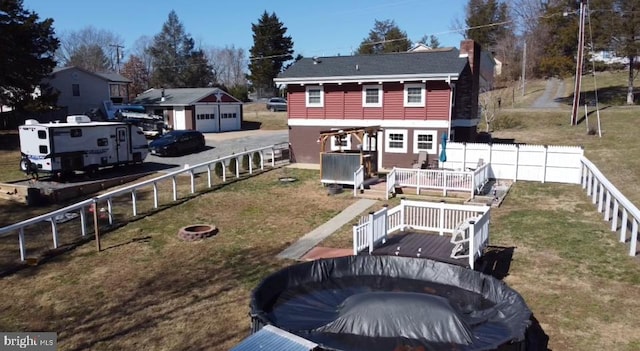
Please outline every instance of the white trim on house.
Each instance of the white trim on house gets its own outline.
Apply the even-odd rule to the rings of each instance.
[[[445,120],[402,120],[354,119],[317,119],[295,118],[288,119],[288,126],[310,126],[341,127],[362,127],[379,126],[383,128],[423,128],[427,129],[448,128],[450,124]]]
[[[375,85],[362,85],[362,106],[365,108],[373,107],[378,108],[383,106],[383,89],[381,84]],[[377,90],[377,102],[367,102],[367,90]]]
[[[439,74],[411,74],[403,75],[375,76],[354,76],[332,77],[307,77],[285,78],[275,78],[274,81],[277,84],[286,85],[291,84],[308,85],[331,84],[360,83],[358,84],[373,83],[379,84],[383,82],[391,82],[420,81],[424,82],[429,81],[447,81],[456,80],[460,77],[458,73],[443,73]]]
[[[480,122],[480,121],[479,117],[475,119],[456,119],[452,120],[451,125],[451,127],[473,127],[477,126]]]
[[[407,153],[408,147],[408,129],[385,129],[384,134],[385,145],[384,151],[388,153]],[[397,135],[402,135],[402,147],[391,146],[390,143],[393,142],[397,143],[401,140],[392,140],[391,137],[392,134]]]
[[[324,107],[324,87],[321,85],[309,85],[311,86],[306,86],[305,97],[305,106],[308,107]],[[320,96],[319,97],[319,102],[310,102],[310,95],[309,90],[315,91],[319,91]]]
[[[425,151],[429,154],[437,154],[437,131],[431,130],[413,130],[413,153],[417,154],[421,151]],[[431,136],[431,141],[425,140],[427,141],[419,141],[419,136]],[[432,143],[430,148],[420,148],[419,145],[421,143],[428,143]]]
[[[424,83],[404,83],[404,94],[403,107],[426,107],[426,89]],[[420,102],[408,102],[409,96],[409,89],[415,89],[420,88]]]

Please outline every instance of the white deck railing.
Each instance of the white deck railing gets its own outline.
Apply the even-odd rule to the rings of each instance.
[[[611,222],[611,231],[615,231],[620,230],[619,239],[620,243],[626,243],[627,239],[627,231],[630,231],[630,240],[629,256],[636,256],[637,252],[638,228],[638,224],[640,220],[640,212],[637,207],[626,198],[600,171],[593,163],[583,156],[581,160],[582,165],[581,180],[582,187],[592,199],[592,203],[597,205],[597,211],[604,214],[604,220]]]
[[[80,219],[80,234],[84,237],[87,233],[88,220],[86,214],[89,208],[97,209],[99,203],[106,203],[106,219],[111,226],[114,222],[113,209],[115,197],[130,194],[132,210],[132,216],[138,216],[137,192],[144,188],[153,188],[153,208],[157,209],[160,205],[158,184],[163,181],[172,181],[172,201],[178,201],[178,177],[187,173],[190,177],[190,193],[195,194],[195,174],[207,172],[207,188],[213,187],[212,170],[218,162],[222,167],[222,182],[226,182],[228,165],[231,162],[235,162],[235,178],[240,178],[241,160],[247,154],[249,158],[247,173],[254,174],[254,169],[252,157],[257,152],[260,157],[259,169],[263,171],[267,159],[265,155],[269,153],[275,156],[277,148],[276,144],[264,147],[242,152],[192,166],[186,165],[182,169],[148,180],[144,181],[102,194],[55,211],[44,214],[24,221],[0,228],[0,238],[17,234],[21,261],[26,260],[26,233],[25,228],[50,221],[53,247],[58,248],[60,244],[59,240],[58,229],[59,224],[56,219],[70,212],[78,211]],[[275,157],[270,158],[271,167],[275,167]]]
[[[402,200],[400,205],[390,209],[384,208],[361,218],[358,224],[353,226],[353,250],[354,256],[366,249],[370,254],[381,243],[386,242],[387,236],[392,233],[410,228],[417,230],[436,232],[440,235],[453,234],[459,223],[476,217],[475,221],[469,225],[469,254],[468,259],[469,266],[473,269],[476,259],[481,256],[483,251],[489,245],[489,228],[490,206],[464,205],[418,201]]]
[[[395,174],[395,186],[416,188],[416,193],[420,195],[420,191],[424,189],[433,190],[441,190],[444,197],[450,191],[470,192],[471,198],[482,189],[489,179],[489,166],[486,164],[473,171],[456,171],[436,169],[420,169],[394,168]]]
[[[386,181],[386,193],[385,197],[388,201],[391,193],[395,193],[396,179],[396,168],[394,168],[387,174]]]
[[[353,188],[354,190],[354,196],[357,196],[358,190],[364,188],[364,167],[362,164],[354,173],[354,184]]]

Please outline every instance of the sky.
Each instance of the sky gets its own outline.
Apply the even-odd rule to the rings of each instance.
[[[123,39],[125,57],[134,50],[134,43],[142,36],[152,37],[160,32],[171,10],[175,10],[187,33],[202,47],[217,47],[234,46],[248,51],[253,44],[251,25],[257,23],[263,12],[275,13],[287,29],[287,33],[293,39],[295,55],[300,54],[306,57],[319,56],[350,55],[373,28],[375,20],[394,20],[401,30],[405,31],[411,41],[415,42],[425,35],[435,35],[442,46],[458,46],[463,37],[455,30],[455,23],[463,23],[465,0],[326,0],[322,1],[306,0],[241,0],[229,1],[195,0],[172,1],[164,0],[112,0],[106,1],[84,0],[24,0],[23,8],[36,12],[41,18],[52,18],[57,36],[80,30],[89,26],[110,31]]]

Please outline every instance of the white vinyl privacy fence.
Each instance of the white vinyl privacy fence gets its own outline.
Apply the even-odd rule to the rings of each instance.
[[[241,178],[241,174],[252,174],[263,169],[267,166],[275,167],[276,157],[281,148],[288,148],[288,144],[279,144],[253,149],[191,166],[187,165],[182,169],[151,179],[117,189],[46,214],[41,215],[24,221],[0,228],[0,238],[16,238],[16,243],[22,261],[26,260],[28,243],[31,237],[36,234],[43,234],[46,230],[42,225],[49,228],[53,248],[57,249],[61,244],[60,231],[61,226],[77,224],[79,228],[71,230],[72,235],[85,237],[89,232],[95,232],[99,224],[93,217],[86,214],[92,211],[100,211],[100,222],[106,222],[110,226],[115,224],[116,206],[120,207],[123,217],[135,217],[141,215],[140,206],[140,197],[150,197],[152,202],[152,210],[161,207],[161,202],[170,203],[194,194],[198,185],[202,188],[211,188],[215,185],[214,176],[216,165],[222,168],[221,178],[218,182],[226,182],[229,177],[233,179]],[[179,194],[178,183],[189,181],[189,191],[185,194]],[[168,189],[169,194],[161,194],[161,189]],[[203,177],[206,184],[197,184]],[[73,219],[80,218],[80,223],[66,219]],[[131,212],[123,211],[127,207],[131,208]],[[169,187],[159,187],[169,182]],[[125,223],[128,218],[121,218]],[[236,172],[230,172],[234,167]],[[247,162],[242,160],[248,157]]]
[[[459,143],[453,142],[446,145],[447,162],[441,163],[442,168],[459,170],[474,169],[478,168],[480,164],[490,164],[490,178],[500,179],[566,183],[573,184],[580,184],[582,167],[581,160],[585,151],[581,147],[569,146],[526,145],[514,144],[499,144]]]

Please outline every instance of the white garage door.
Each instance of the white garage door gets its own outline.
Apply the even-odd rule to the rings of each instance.
[[[240,105],[220,105],[220,131],[232,131],[241,129],[240,116]]]
[[[202,132],[218,132],[218,122],[216,113],[217,109],[217,105],[196,105],[195,108],[195,129]]]

